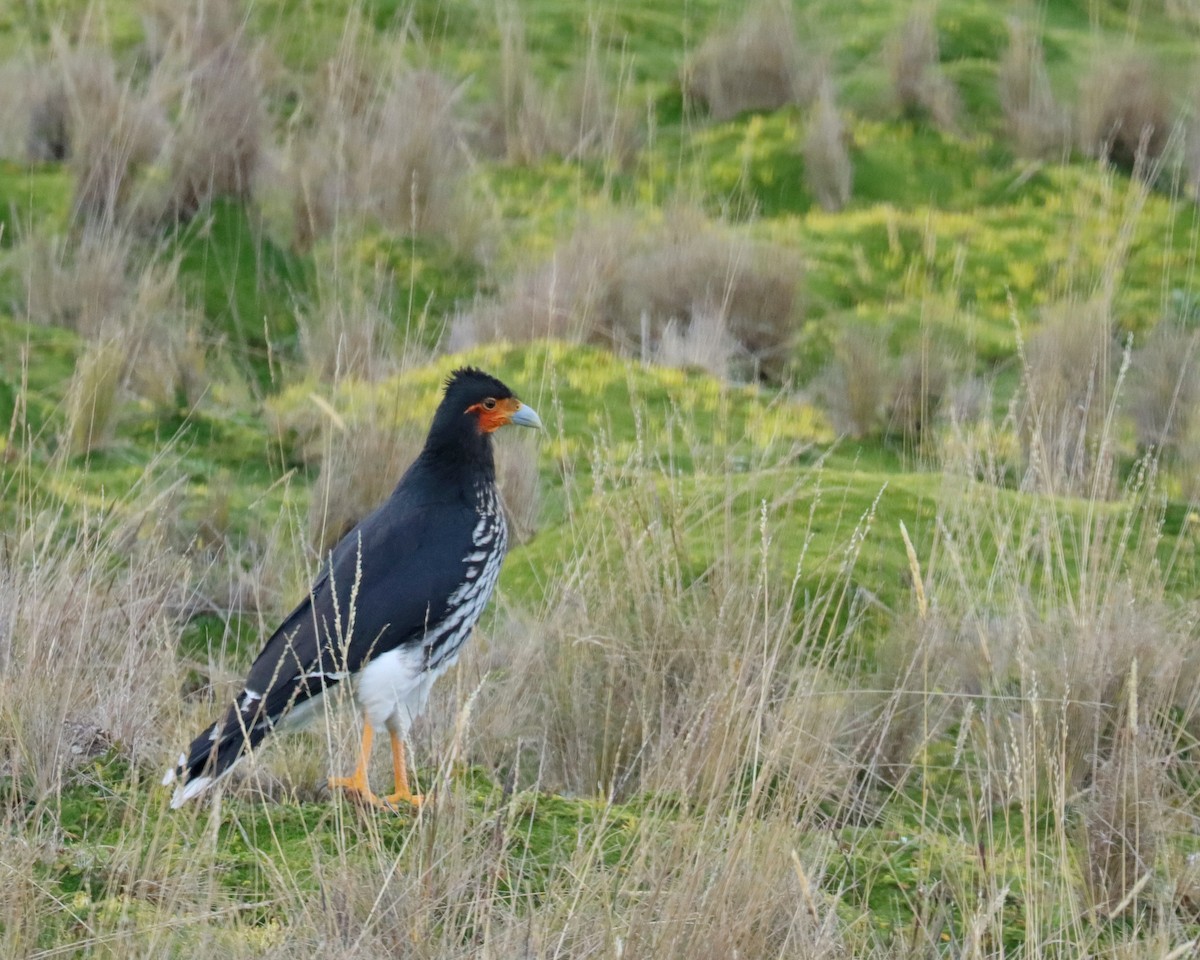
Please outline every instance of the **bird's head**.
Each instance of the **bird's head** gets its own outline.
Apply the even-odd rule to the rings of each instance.
[[[435,415],[428,441],[434,445],[454,444],[481,451],[490,447],[489,436],[501,427],[510,424],[536,428],[543,426],[535,410],[520,401],[506,385],[498,379],[474,367],[464,367],[455,371],[447,378],[444,396]]]

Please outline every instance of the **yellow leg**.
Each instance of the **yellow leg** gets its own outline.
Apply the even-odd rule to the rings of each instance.
[[[420,806],[423,801],[423,796],[412,794],[408,781],[406,766],[405,747],[404,740],[392,731],[390,733],[395,786],[395,792],[383,799],[388,805],[395,806],[401,803],[405,803],[415,806]]]
[[[369,723],[364,722],[364,727],[358,765],[350,778],[330,777],[328,782],[330,789],[342,789],[355,801],[368,803],[377,806],[382,806],[382,801],[370,791],[367,775],[367,770],[373,739],[373,730]]]

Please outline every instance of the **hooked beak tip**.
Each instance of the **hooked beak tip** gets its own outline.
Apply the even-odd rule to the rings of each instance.
[[[516,410],[512,415],[509,422],[512,424],[543,430],[544,426],[537,413],[530,407],[524,403],[520,403]]]

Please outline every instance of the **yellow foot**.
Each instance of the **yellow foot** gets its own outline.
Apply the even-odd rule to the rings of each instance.
[[[415,795],[410,792],[397,792],[383,798],[383,803],[392,808],[398,808],[400,804],[405,804],[419,808],[424,802],[424,795]]]
[[[356,777],[345,778],[341,777],[330,777],[327,784],[331,790],[342,790],[350,800],[361,806],[368,806],[381,807],[385,806],[385,802],[371,791],[365,782]]]

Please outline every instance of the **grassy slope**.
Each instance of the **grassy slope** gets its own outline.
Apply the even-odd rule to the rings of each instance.
[[[1030,172],[999,144],[991,79],[1004,38],[1002,10],[966,0],[941,6],[942,53],[967,95],[973,127],[960,138],[888,119],[879,47],[904,5],[868,3],[809,4],[802,22],[831,44],[848,105],[855,109],[856,200],[844,214],[822,214],[805,193],[795,144],[804,119],[791,109],[714,124],[685,115],[673,79],[679,58],[723,13],[720,3],[648,4],[599,11],[602,36],[635,64],[630,96],[654,105],[658,127],[632,170],[612,176],[583,164],[552,162],[531,170],[484,164],[473,185],[503,219],[494,262],[486,272],[437,244],[370,235],[355,248],[365,263],[385,259],[403,279],[397,302],[430,303],[434,315],[492,285],[533,252],[548,250],[584,212],[624,204],[649,221],[679,195],[729,215],[746,232],[797,246],[807,257],[809,310],[795,368],[802,378],[822,365],[836,324],[886,324],[895,351],[927,332],[951,338],[983,371],[1012,369],[1018,323],[1034,325],[1039,305],[1098,284],[1134,191],[1128,181],[1082,164]],[[772,577],[786,585],[802,557],[801,590],[819,596],[848,573],[862,609],[846,656],[870,674],[875,646],[912,602],[911,568],[898,529],[903,520],[923,558],[940,549],[938,521],[974,495],[986,509],[1066,529],[1062,581],[1045,589],[1072,592],[1080,579],[1071,548],[1094,521],[1087,503],[1042,504],[1011,491],[971,492],[883,446],[837,442],[819,412],[765,391],[727,388],[702,375],[639,367],[588,348],[544,345],[522,350],[483,348],[461,359],[486,365],[516,385],[553,427],[538,456],[547,501],[539,536],[511,556],[502,585],[505,604],[538,610],[559,572],[619,514],[665,500],[683,517],[682,564],[699,581],[724,549],[713,512],[728,511],[749,528],[766,502],[772,533]],[[24,509],[137,511],[127,491],[148,473],[182,479],[182,537],[201,526],[219,480],[234,539],[250,534],[251,514],[302,513],[312,475],[297,465],[296,447],[322,423],[314,391],[351,423],[369,401],[421,421],[451,360],[442,360],[375,387],[273,386],[266,346],[286,355],[296,347],[289,298],[310,295],[320,255],[293,253],[269,225],[235,207],[218,207],[205,222],[174,238],[184,282],[214,332],[236,346],[265,399],[251,410],[208,400],[194,411],[128,410],[109,449],[71,462],[54,451],[69,377],[82,342],[71,334],[0,317],[0,424],[20,423],[28,438],[4,430],[6,523]],[[348,857],[370,874],[381,850],[416,871],[438,838],[431,823],[356,817],[332,802],[264,804],[250,796],[233,797],[212,817],[161,819],[154,761],[128,761],[115,751],[74,769],[61,789],[39,798],[14,782],[5,786],[6,823],[39,843],[34,876],[66,909],[28,934],[27,952],[163,918],[142,883],[212,885],[196,910],[243,910],[251,922],[230,927],[230,939],[254,930],[265,948],[283,940],[270,898],[283,890],[316,891],[327,860]],[[997,805],[984,812],[993,855],[986,860],[962,823],[968,787],[956,766],[956,728],[932,742],[909,780],[881,793],[883,812],[871,826],[839,826],[838,841],[851,853],[823,879],[847,910],[869,904],[873,922],[902,938],[932,919],[958,938],[964,894],[940,911],[916,892],[935,882],[982,890],[989,871],[1013,888],[1001,905],[1010,944],[1020,944],[1029,917],[1026,854],[1057,811]],[[535,893],[562,883],[592,841],[615,861],[635,833],[676,817],[655,797],[616,804],[501,791],[490,770],[472,770],[455,781],[453,825],[474,837],[506,823],[499,860],[513,885]],[[1161,314],[1165,291],[1191,288],[1197,223],[1195,205],[1155,193],[1137,217],[1135,237],[1117,263],[1121,325],[1143,330]],[[1135,30],[1172,64],[1182,63],[1197,32],[1148,13],[1137,21],[1118,4],[1063,4],[1045,10],[1052,75],[1067,88],[1094,53]],[[416,3],[423,58],[478,77],[470,97],[488,82],[496,25],[476,3]],[[69,175],[58,166],[0,166],[4,246],[26,232],[60,232],[67,220]],[[331,54],[345,14],[339,2],[263,2],[255,5],[254,30],[284,39],[278,55],[298,76]],[[528,38],[544,76],[555,77],[578,57],[587,39],[574,6],[543,1],[527,5]],[[36,3],[0,18],[0,51],[43,50],[52,24],[77,17],[83,2]],[[1153,554],[1175,560],[1170,590],[1192,594],[1200,571],[1184,504],[1172,504]],[[98,7],[114,49],[131,50],[141,34],[130,4],[111,2]],[[408,8],[380,0],[363,8],[384,39]],[[984,552],[968,559],[964,580],[987,582],[993,559]],[[1168,831],[1179,855],[1195,846],[1182,825]],[[245,662],[254,639],[233,646],[231,668]],[[137,830],[145,849],[132,849],[120,839]],[[831,637],[850,615],[844,612],[825,625]],[[17,280],[0,280],[13,303]],[[872,528],[857,546],[863,517]]]

